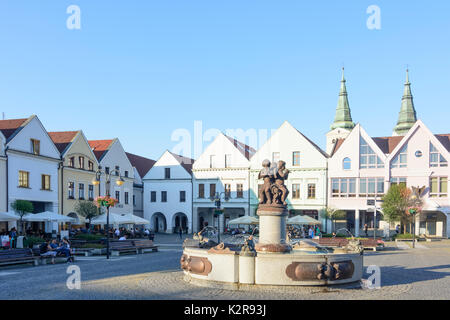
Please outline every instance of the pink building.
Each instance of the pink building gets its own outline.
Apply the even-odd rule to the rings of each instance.
[[[448,178],[450,174],[450,134],[433,134],[421,120],[417,121],[408,76],[407,78],[399,119],[392,136],[371,138],[359,123],[350,129],[351,117],[347,119],[346,126],[341,128],[335,121],[327,137],[327,148],[330,154],[328,165],[328,207],[345,211],[347,216],[338,222],[337,228],[345,228],[356,235],[365,236],[364,224],[367,224],[369,237],[376,229],[377,235],[382,236],[390,226],[391,232],[395,226],[382,221],[381,202],[376,201],[377,212],[374,218],[374,205],[368,200],[379,200],[389,188],[391,184],[404,184],[408,187],[426,187],[423,197],[424,206],[422,213],[416,218],[416,234],[434,237],[448,237],[450,233],[450,203],[448,189]],[[350,116],[350,111],[346,100],[346,107]],[[338,112],[342,112],[338,106],[336,118],[338,118]],[[346,98],[345,79],[344,81],[345,98]],[[408,233],[411,226],[406,226]]]

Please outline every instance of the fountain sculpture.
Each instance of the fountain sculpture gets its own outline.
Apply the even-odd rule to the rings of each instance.
[[[292,245],[286,242],[286,219],[288,215],[286,199],[289,192],[285,184],[289,174],[284,161],[280,161],[272,166],[269,160],[264,160],[258,177],[265,182],[259,192],[259,205],[257,211],[259,218],[259,241],[255,244],[252,236],[247,239],[244,244],[224,243],[217,243],[203,236],[201,231],[194,235],[193,239],[187,239],[183,245],[183,253],[180,262],[187,281],[203,285],[231,284],[237,287],[244,285],[301,286],[308,285],[329,285],[361,281],[363,270],[363,250],[359,241],[352,239],[346,247],[338,248],[328,248],[322,247],[310,240],[302,240]]]

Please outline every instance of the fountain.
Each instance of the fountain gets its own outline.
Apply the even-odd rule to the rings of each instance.
[[[300,240],[292,244],[286,242],[286,219],[288,215],[286,199],[289,192],[284,183],[288,176],[289,172],[285,167],[285,161],[279,161],[275,167],[271,167],[269,160],[264,160],[259,178],[264,180],[264,184],[259,193],[260,202],[256,213],[260,217],[259,240],[255,245],[253,236],[249,236],[243,244],[224,242],[219,244],[204,236],[206,229],[194,235],[193,239],[187,239],[183,245],[183,254],[180,260],[181,267],[184,272],[186,281],[202,285],[232,285],[231,288],[247,285],[292,286],[330,285],[356,282],[361,280],[363,271],[363,249],[360,243],[353,238],[346,247],[332,249],[321,246],[310,240]]]

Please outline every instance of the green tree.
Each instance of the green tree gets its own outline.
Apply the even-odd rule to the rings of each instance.
[[[406,232],[404,228],[405,224],[410,223],[411,217],[408,213],[408,208],[411,204],[410,197],[411,191],[405,186],[401,184],[400,185],[392,184],[387,193],[382,197],[382,201],[383,219],[391,223],[394,222],[401,222],[403,226],[402,233]]]
[[[23,217],[28,213],[34,212],[33,211],[33,205],[30,201],[24,200],[15,200],[11,205],[12,209],[20,216],[20,227],[19,234],[23,235],[24,228],[24,224]]]
[[[100,214],[100,211],[98,207],[91,201],[83,200],[79,200],[75,205],[74,209],[76,213],[85,218],[89,220],[89,224],[91,225],[91,221],[92,219]]]
[[[336,220],[338,219],[342,219],[346,217],[346,213],[345,211],[336,209],[331,207],[327,207],[324,212],[323,215],[330,219],[332,222],[332,231],[335,231],[336,229]]]

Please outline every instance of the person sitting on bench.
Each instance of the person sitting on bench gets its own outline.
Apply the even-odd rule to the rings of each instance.
[[[50,245],[50,244],[49,240],[44,240],[46,241],[42,244],[41,244],[39,248],[40,252],[40,256],[44,257],[49,256],[53,257],[51,263],[54,264],[55,262],[54,257],[55,257],[57,253]]]
[[[68,258],[67,261],[68,262],[73,262],[73,258],[71,256],[70,244],[67,238],[63,238],[63,240],[60,247],[57,250],[57,252],[62,254],[66,256]]]

